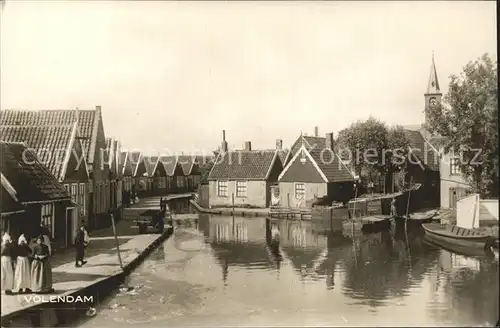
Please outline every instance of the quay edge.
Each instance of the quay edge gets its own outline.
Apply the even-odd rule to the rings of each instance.
[[[57,307],[51,306],[51,303],[42,303],[27,307],[1,316],[1,327],[13,327],[18,326],[16,322],[21,321],[29,320],[32,327],[53,327],[65,325],[69,325],[76,320],[85,315],[89,308],[89,304],[75,303],[58,303]],[[89,285],[75,291],[72,291],[59,296],[71,296],[75,297],[82,296],[93,296],[94,302],[90,307],[96,307],[98,303],[104,299],[123,283],[128,275],[143,262],[145,258],[151,254],[158,246],[172,235],[173,231],[173,227],[169,227],[153,241],[140,253],[131,261],[125,265],[123,271],[103,278]]]

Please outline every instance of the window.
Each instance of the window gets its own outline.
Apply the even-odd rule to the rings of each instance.
[[[78,193],[78,184],[75,183],[71,185],[71,198],[73,202],[78,203],[78,197],[77,199]]]
[[[53,209],[53,205],[52,203],[50,204],[46,204],[42,205],[41,210],[41,220],[44,225],[48,228],[51,233],[51,237],[55,239],[54,226],[54,220]]]
[[[236,197],[247,197],[247,181],[236,181]]]
[[[182,176],[178,176],[177,179],[177,185],[180,189],[181,188],[184,186],[184,177]]]
[[[457,156],[452,156],[450,160],[450,174],[453,175],[458,175],[460,174],[459,161],[459,157]]]
[[[305,187],[304,183],[296,183],[295,186],[295,198],[298,199],[302,199],[304,197],[305,193]]]
[[[228,197],[228,182],[226,181],[217,181],[217,195],[220,197]]]
[[[68,193],[68,194],[72,194],[71,193],[70,185],[68,184],[64,184],[64,186],[66,190]]]
[[[86,194],[85,189],[85,185],[84,183],[80,183],[79,188],[79,193],[80,201],[79,199],[80,210],[80,214],[81,216],[85,216],[86,204],[85,205]]]

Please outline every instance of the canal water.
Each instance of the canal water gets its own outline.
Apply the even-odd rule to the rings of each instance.
[[[127,293],[118,292],[98,306],[96,315],[81,323],[81,327],[167,326],[171,327],[184,326],[210,327],[221,326],[435,326],[494,326],[498,319],[498,260],[490,257],[466,257],[431,246],[423,240],[421,228],[405,229],[399,226],[393,231],[365,234],[348,232],[341,233],[329,231],[328,223],[321,221],[304,222],[253,218],[209,216],[198,216],[192,219],[175,222],[175,234],[150,256],[132,275],[129,282],[136,289]]]

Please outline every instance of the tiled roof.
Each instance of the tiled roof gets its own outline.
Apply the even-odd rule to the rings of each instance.
[[[146,171],[149,177],[152,177],[154,173],[154,170],[159,159],[159,157],[157,156],[144,156],[143,159],[142,159],[145,165]]]
[[[61,176],[65,160],[66,153],[70,145],[72,135],[75,128],[75,124],[71,125],[4,125],[0,126],[0,139],[9,142],[23,142],[37,153],[39,161],[45,165],[58,180]]]
[[[22,203],[27,202],[69,199],[70,196],[64,187],[51,173],[46,167],[37,160],[36,154],[21,143],[13,143],[1,141],[0,144],[2,157],[1,164],[1,171],[16,191],[18,200]]]
[[[309,152],[314,160],[329,182],[339,182],[354,181],[353,175],[349,169],[340,160],[336,153],[325,148],[313,148],[309,150]]]
[[[292,157],[293,157],[303,144],[308,150],[314,148],[324,149],[326,146],[326,138],[324,137],[304,136],[300,136],[295,142],[292,147],[290,151],[291,158]],[[301,143],[303,139],[304,143]]]
[[[87,160],[94,158],[90,156],[91,150],[94,126],[97,110],[39,110],[35,111],[25,110],[2,110],[0,113],[0,125],[14,125],[18,124],[23,125],[70,125],[74,123],[78,117],[79,136],[84,139],[81,139],[84,150]]]
[[[128,161],[127,165],[130,165],[131,173],[131,175],[134,175],[136,171],[137,167],[140,163],[142,159],[142,155],[141,152],[135,151],[133,152],[129,152],[127,161]]]
[[[0,206],[0,213],[9,213],[21,211],[24,211],[24,207],[19,202],[15,201],[12,197],[3,186],[1,187],[0,196],[1,201]]]
[[[275,157],[277,152],[275,149],[271,151],[267,150],[259,151],[258,149],[253,151],[234,151],[220,154],[216,161],[208,178],[209,180],[232,179],[257,180],[265,180]]]
[[[190,173],[194,161],[194,157],[193,156],[185,155],[179,155],[181,156],[177,156],[178,162],[182,167],[184,174],[187,175]]]
[[[177,157],[175,156],[160,156],[160,161],[164,166],[167,175],[171,176],[174,174],[177,161]]]
[[[438,153],[434,150],[432,145],[426,141],[421,132],[419,131],[410,130],[406,129],[405,132],[410,142],[410,146],[412,149],[412,153],[416,156],[423,166],[433,171],[439,171],[439,157]]]

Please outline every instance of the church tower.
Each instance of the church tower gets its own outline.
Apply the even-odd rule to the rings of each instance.
[[[434,58],[434,53],[432,56],[432,62],[431,66],[429,79],[426,93],[424,95],[425,101],[424,118],[424,122],[428,124],[428,115],[427,115],[429,108],[441,102],[442,95],[439,84]]]

